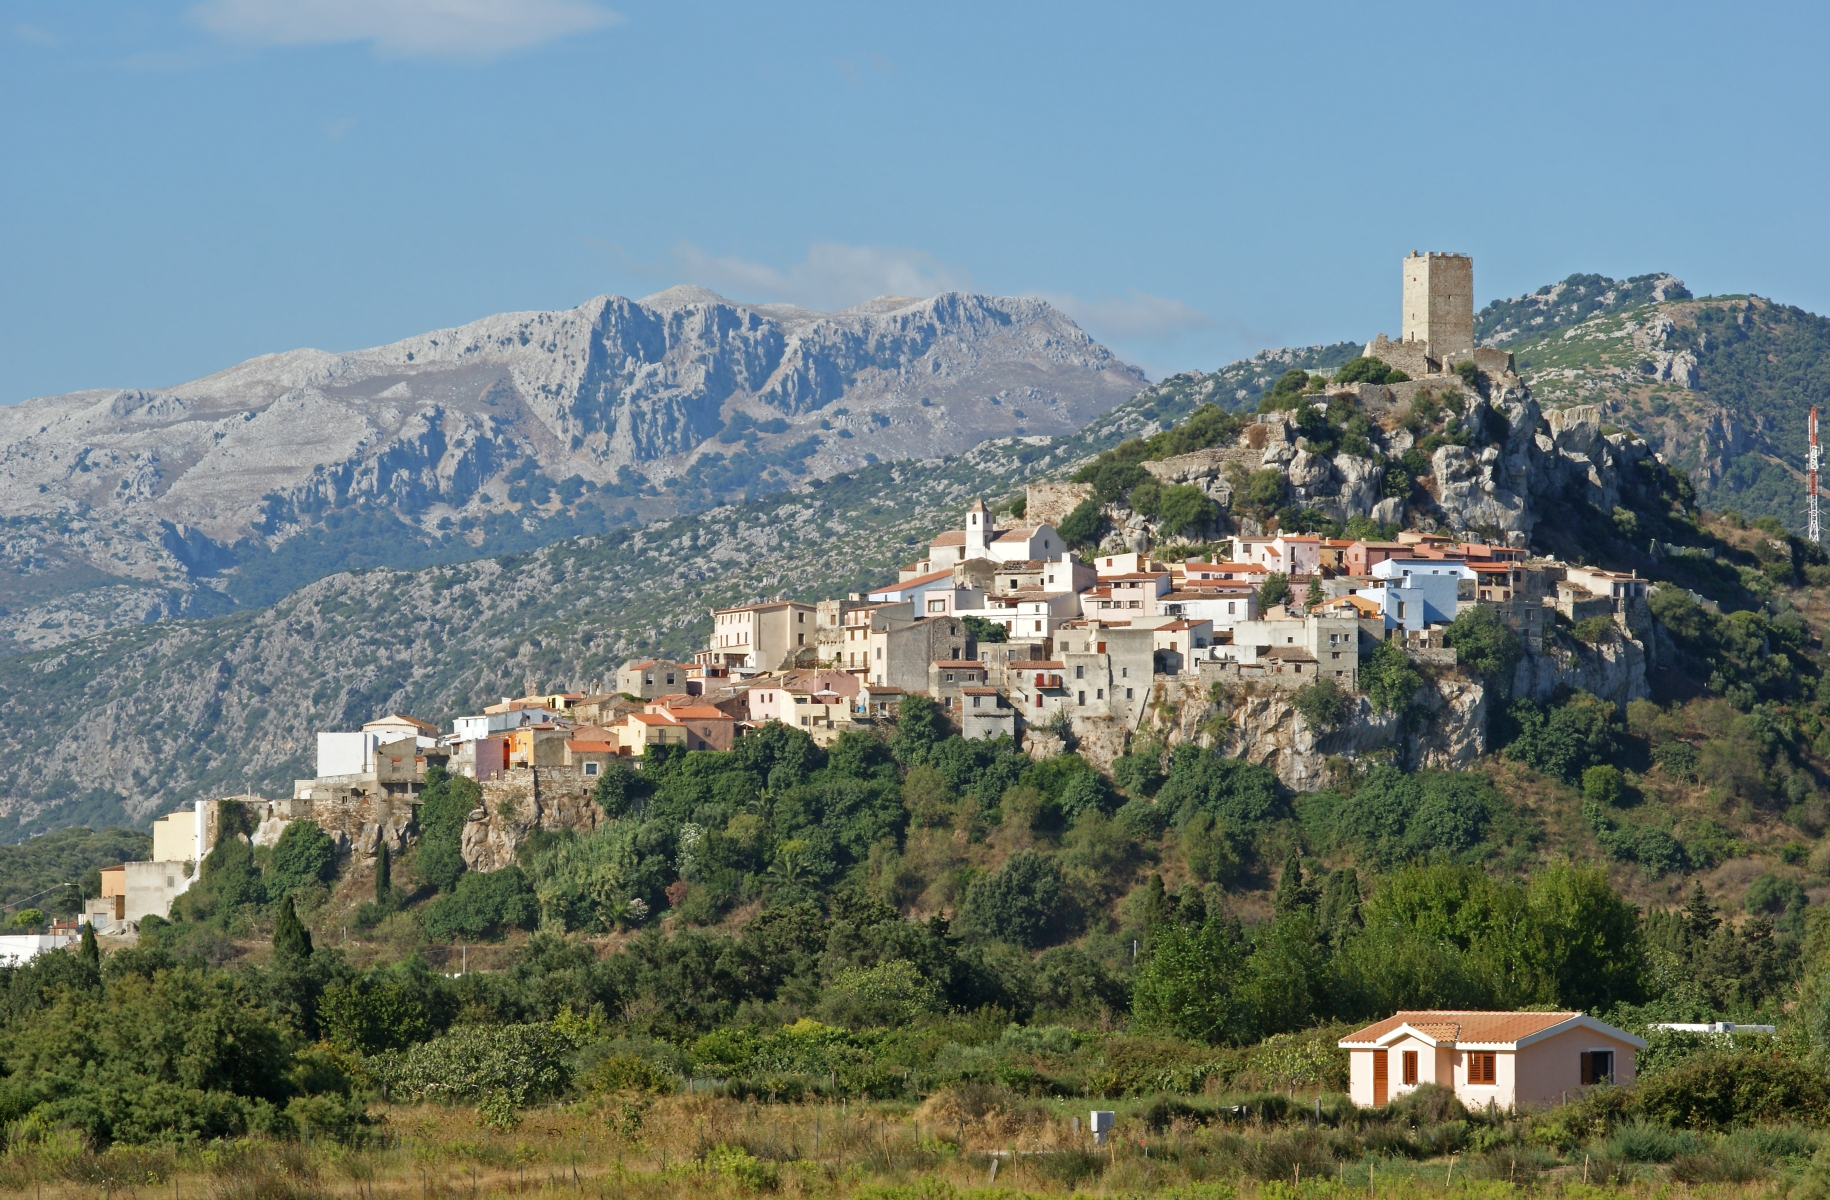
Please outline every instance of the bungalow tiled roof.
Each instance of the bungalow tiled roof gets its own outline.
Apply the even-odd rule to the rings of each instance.
[[[933,665],[945,669],[986,669],[987,665],[983,660],[936,660]]]
[[[984,696],[989,695],[994,696],[1000,694],[998,689],[993,687],[969,687],[961,689],[962,694]]]
[[[1514,1047],[1560,1027],[1589,1020],[1580,1011],[1536,1012],[1449,1010],[1403,1011],[1345,1036],[1339,1042],[1343,1047],[1374,1046],[1405,1027],[1423,1034],[1434,1041],[1462,1046]]]
[[[576,753],[616,753],[615,748],[605,742],[599,741],[568,740],[565,744],[567,750]]]
[[[961,530],[948,530],[931,539],[929,545],[934,546],[946,546],[963,545],[965,541],[965,532]]]
[[[1041,527],[1033,526],[1003,531],[999,531],[991,540],[995,542],[1012,542],[1028,540],[1036,534]]]

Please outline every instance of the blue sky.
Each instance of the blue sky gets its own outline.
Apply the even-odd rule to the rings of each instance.
[[[1826,7],[1658,4],[740,5],[580,0],[191,0],[172,4],[3,0],[0,35],[0,403],[79,388],[170,385],[272,350],[364,347],[503,310],[570,307],[604,291],[640,296],[678,282],[698,282],[736,298],[835,308],[877,295],[959,288],[1046,295],[1151,374],[1216,366],[1263,347],[1397,332],[1398,259],[1411,248],[1472,252],[1480,303],[1582,272],[1673,271],[1699,292],[1750,292],[1828,312]]]

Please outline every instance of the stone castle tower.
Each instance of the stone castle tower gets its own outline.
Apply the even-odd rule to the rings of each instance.
[[[1427,356],[1449,363],[1469,356],[1473,349],[1472,259],[1467,255],[1413,252],[1403,260],[1403,305],[1401,342],[1421,343]]]

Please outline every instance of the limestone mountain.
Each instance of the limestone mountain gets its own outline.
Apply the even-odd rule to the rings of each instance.
[[[156,390],[93,391],[43,398],[0,410],[0,608],[0,638],[17,650],[49,645],[111,625],[269,603],[308,581],[351,566],[410,567],[532,548],[559,538],[694,510],[879,462],[962,453],[990,436],[1068,434],[1135,394],[1146,380],[1042,300],[947,293],[929,299],[885,298],[836,313],[732,303],[702,288],[677,287],[639,301],[604,295],[566,312],[508,313],[369,350],[338,354],[306,349],[264,356],[194,382]]]

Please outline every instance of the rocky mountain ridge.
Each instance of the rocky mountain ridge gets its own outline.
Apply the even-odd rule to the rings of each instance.
[[[702,288],[675,288],[641,300],[603,295],[567,312],[510,313],[348,354],[301,350],[259,357],[203,379],[167,389],[77,392],[0,409],[0,607],[15,650],[51,645],[110,625],[270,602],[309,578],[372,561],[404,566],[526,548],[564,536],[694,509],[879,462],[962,453],[990,436],[1070,434],[1137,393],[1146,380],[1042,300],[947,293],[927,299],[885,298],[838,313],[732,303]],[[328,522],[331,515],[366,517],[362,538]],[[311,560],[273,566],[295,547],[311,547]]]

